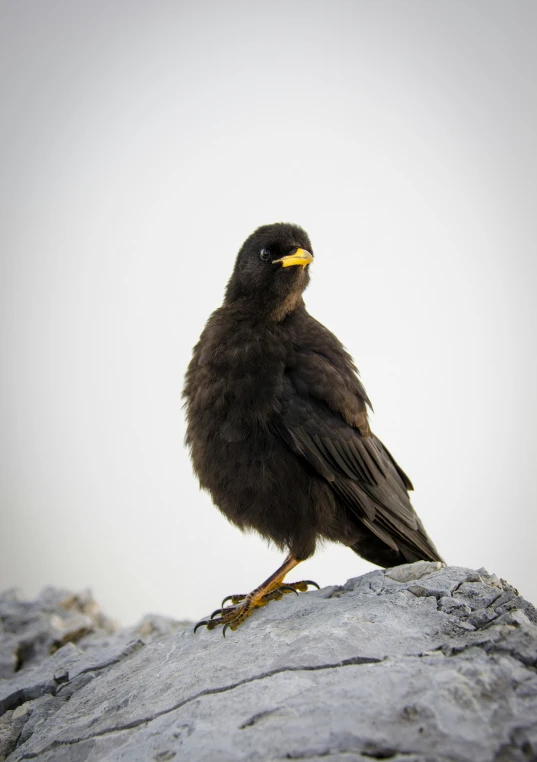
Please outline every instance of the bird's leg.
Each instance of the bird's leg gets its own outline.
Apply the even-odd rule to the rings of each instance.
[[[215,611],[209,620],[202,620],[195,625],[194,632],[202,625],[206,625],[208,629],[213,629],[220,625],[224,626],[223,635],[228,627],[234,630],[250,615],[255,608],[267,605],[270,601],[281,599],[286,593],[293,592],[297,593],[307,591],[309,585],[319,587],[316,583],[308,580],[287,584],[282,584],[287,573],[301,562],[290,553],[280,567],[266,580],[249,594],[229,596],[223,600],[222,608]],[[225,603],[230,600],[233,605],[226,608]],[[222,616],[214,618],[219,612]]]

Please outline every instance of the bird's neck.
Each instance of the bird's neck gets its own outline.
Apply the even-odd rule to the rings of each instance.
[[[283,321],[284,319],[298,310],[305,309],[304,299],[303,301],[302,293],[298,292],[299,293],[291,293],[283,300],[273,307],[270,313],[270,317],[274,322],[279,323]]]
[[[260,322],[266,324],[267,322],[280,323],[295,312],[306,309],[305,308],[302,292],[291,292],[279,301],[271,300],[264,300],[249,294],[231,301],[226,299],[224,303],[239,317],[241,317],[252,323],[256,323]]]

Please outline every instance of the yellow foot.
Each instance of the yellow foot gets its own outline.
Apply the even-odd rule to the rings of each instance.
[[[283,564],[266,580],[258,587],[247,595],[237,594],[226,597],[222,603],[222,607],[214,612],[209,619],[198,622],[194,629],[194,633],[200,627],[205,625],[211,631],[222,624],[224,637],[228,628],[235,630],[252,612],[255,608],[267,605],[270,601],[280,599],[287,593],[292,592],[307,591],[309,584],[319,588],[316,583],[308,580],[290,584],[283,584],[284,578],[289,571],[299,564],[300,560],[290,552]],[[225,605],[229,600],[233,605],[226,607]]]
[[[320,589],[319,585],[315,582],[310,580],[306,580],[297,582],[284,584],[274,589],[270,592],[266,592],[262,597],[268,599],[264,602],[257,605],[265,605],[272,600],[279,600],[286,592],[294,592],[298,595],[298,592],[307,592],[309,584],[314,587]],[[221,605],[221,609],[217,609],[210,618],[220,611],[224,610],[225,606],[228,601],[234,605],[246,599],[248,594],[234,594],[224,598]],[[272,594],[281,591],[281,595],[274,595]]]
[[[309,585],[320,589],[318,584],[310,580],[306,580],[298,582],[279,585],[275,587],[264,585],[248,594],[237,594],[226,597],[222,603],[222,607],[214,611],[208,620],[202,620],[195,625],[194,632],[200,627],[205,625],[209,631],[222,625],[224,638],[227,629],[236,630],[251,614],[255,608],[264,606],[274,600],[280,600],[285,594],[293,592],[297,594],[308,590]],[[225,607],[225,605],[229,600],[233,605]],[[217,617],[218,613],[222,615]]]

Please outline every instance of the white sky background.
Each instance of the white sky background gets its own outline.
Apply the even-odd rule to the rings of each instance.
[[[310,234],[316,256],[306,297],[307,309],[338,335],[355,358],[376,411],[371,424],[415,482],[414,504],[432,537],[449,563],[493,570],[537,603],[535,560],[537,488],[536,119],[536,3],[488,0],[309,2],[139,2],[5,1],[0,3],[0,173],[1,493],[0,588],[16,585],[32,596],[45,584],[91,589],[108,612],[128,623],[150,610],[195,620],[212,611],[226,594],[250,591],[282,563],[282,554],[231,526],[198,488],[183,442],[182,383],[190,353],[210,312],[219,305],[241,241],[258,225],[280,220],[300,223]],[[329,546],[299,568],[295,577],[336,585],[373,568],[343,546]]]

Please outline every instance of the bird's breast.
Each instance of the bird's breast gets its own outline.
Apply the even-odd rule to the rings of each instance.
[[[193,358],[187,375],[188,379],[185,394],[187,399],[188,439],[192,433],[205,440],[214,440],[228,446],[247,441],[254,443],[265,438],[274,417],[280,408],[286,362],[287,347],[278,332],[239,323],[231,324],[221,330],[202,337],[197,352]],[[261,443],[255,449],[260,453],[266,453],[266,446]]]

